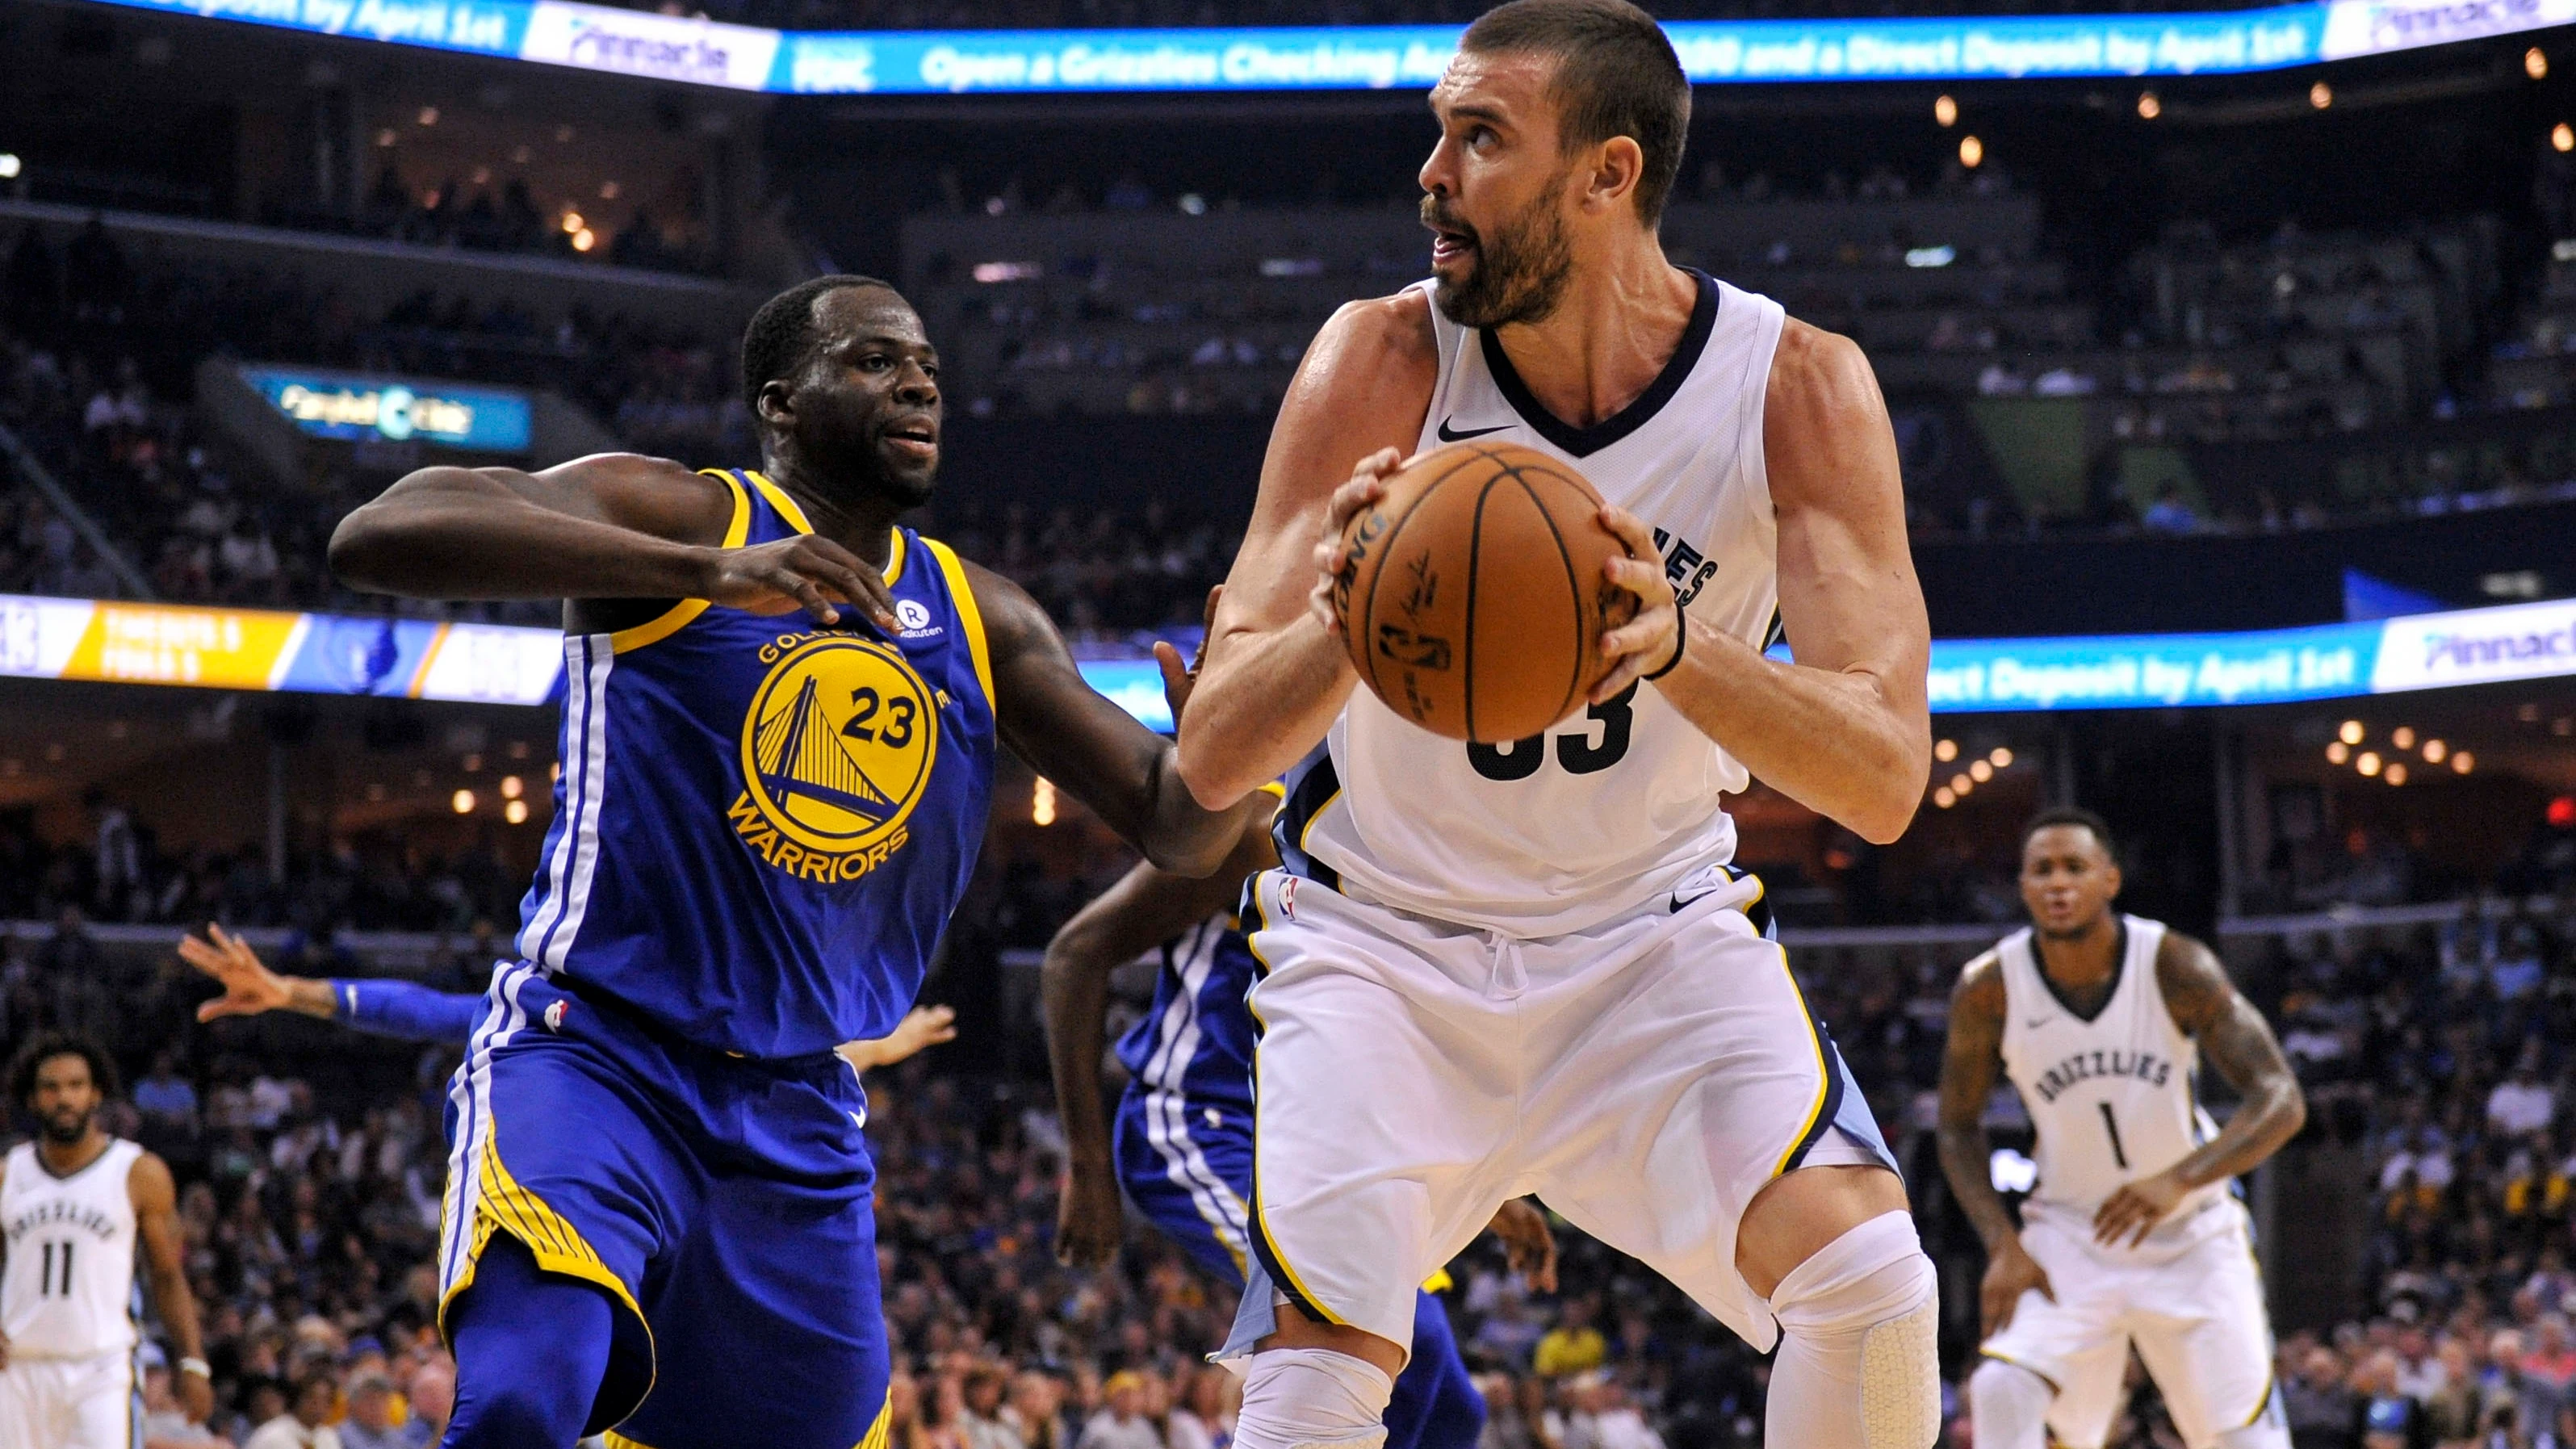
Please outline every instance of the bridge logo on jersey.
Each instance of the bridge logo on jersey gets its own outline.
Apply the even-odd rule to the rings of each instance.
[[[2173,1063],[2155,1053],[2106,1049],[2075,1053],[2044,1071],[2034,1085],[2044,1102],[2053,1103],[2060,1094],[2080,1081],[2107,1078],[2128,1078],[2159,1088],[2168,1082]]]
[[[907,842],[906,821],[924,793],[938,751],[936,694],[898,650],[879,642],[844,634],[784,634],[760,651],[770,669],[746,710],[740,747],[745,789],[727,813],[739,837],[767,863],[799,879],[828,883],[854,880],[873,870]]]

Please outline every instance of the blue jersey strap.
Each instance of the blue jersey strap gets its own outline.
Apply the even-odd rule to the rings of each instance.
[[[338,1020],[358,1030],[391,1037],[464,1045],[483,1014],[485,1002],[482,996],[438,992],[407,981],[333,979],[329,981]]]

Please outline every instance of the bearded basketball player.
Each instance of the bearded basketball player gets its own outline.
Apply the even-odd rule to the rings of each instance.
[[[1926,1449],[1938,1431],[1935,1282],[1883,1139],[1767,933],[1761,883],[1732,866],[1736,832],[1720,801],[1754,776],[1877,842],[1908,825],[1928,777],[1927,620],[1907,549],[1894,438],[1871,369],[1853,343],[1786,318],[1778,304],[1667,261],[1656,234],[1689,124],[1690,85],[1657,23],[1624,0],[1512,0],[1473,23],[1430,102],[1440,135],[1420,174],[1434,277],[1395,296],[1345,306],[1311,345],[1274,428],[1255,509],[1180,736],[1180,770],[1204,805],[1225,806],[1284,774],[1277,869],[1248,890],[1243,921],[1259,960],[1252,1281],[1227,1356],[1249,1362],[1237,1441],[1246,1449],[1375,1446],[1413,1322],[1414,1286],[1524,1192],[1667,1276],[1758,1349],[1777,1347],[1765,1432],[1776,1449]],[[1328,606],[1342,528],[1407,453],[1488,435],[1562,458],[1598,487],[1628,555],[1605,569],[1639,610],[1602,642],[1615,666],[1582,713],[1509,747],[1460,744],[1411,727],[1356,683]],[[1776,615],[1797,662],[1764,656]]]

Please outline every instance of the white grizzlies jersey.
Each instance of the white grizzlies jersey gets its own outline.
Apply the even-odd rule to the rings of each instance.
[[[138,1339],[133,1304],[138,1227],[129,1189],[129,1172],[143,1150],[133,1142],[113,1138],[103,1154],[80,1171],[59,1179],[45,1168],[32,1141],[10,1151],[0,1186],[0,1232],[6,1232],[6,1266],[0,1273],[0,1333],[6,1333],[12,1360],[83,1358],[132,1350]]]
[[[2197,1043],[2174,1023],[2163,997],[2155,962],[2167,928],[2156,921],[2122,915],[2117,974],[2109,998],[2090,1019],[2073,1012],[2044,976],[2030,929],[2015,932],[1997,947],[2007,1001],[2000,1055],[2036,1129],[2037,1185],[2023,1211],[2051,1217],[2089,1239],[2094,1213],[2118,1187],[2169,1167],[2215,1135],[2215,1125],[2198,1106],[2193,1084],[2197,1065]],[[2209,1184],[2186,1196],[2149,1239],[2147,1247],[2188,1239],[2200,1210],[2227,1196],[2224,1184]]]
[[[1648,687],[1641,685],[1625,698],[1575,713],[1540,735],[1505,746],[1476,746],[1437,736],[1399,717],[1366,689],[1356,690],[1321,750],[1292,776],[1278,834],[1287,867],[1404,911],[1527,939],[1584,930],[1665,892],[1696,871],[1732,860],[1736,833],[1719,797],[1746,788],[1747,771]],[[1762,448],[1765,391],[1785,316],[1779,304],[1697,273],[1699,298],[1678,349],[1649,388],[1617,415],[1582,429],[1558,421],[1534,399],[1492,334],[1455,325],[1431,307],[1440,367],[1418,450],[1486,435],[1564,459],[1608,499],[1651,525],[1676,592],[1691,616],[1760,649],[1777,615],[1776,531]]]

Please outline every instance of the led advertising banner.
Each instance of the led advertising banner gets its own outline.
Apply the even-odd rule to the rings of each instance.
[[[239,375],[307,435],[344,441],[419,442],[472,451],[523,453],[531,446],[532,406],[527,393],[487,386],[393,379],[313,370],[242,366]]]
[[[1934,713],[2217,707],[2322,700],[2576,675],[2576,599],[2343,624],[2236,633],[1933,641],[1928,684]],[[535,705],[560,699],[564,647],[554,629],[258,610],[0,596],[0,675],[127,683],[382,696]],[[1080,660],[1083,678],[1134,717],[1159,731],[1173,728],[1157,666],[1149,657]]]
[[[557,0],[102,0],[135,7],[749,91],[830,94],[1080,93],[1428,88],[1453,54],[1461,26],[1027,31],[787,32]],[[1665,27],[1694,83],[2179,76],[2264,71],[2576,23],[2576,0],[2311,0],[2255,10],[2134,15],[1673,22]]]
[[[534,705],[559,696],[564,644],[556,631],[515,627],[243,609],[0,596],[0,675],[104,682],[379,696]]]

